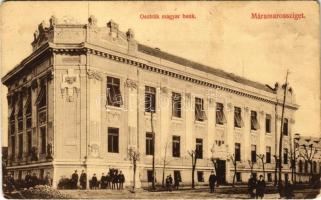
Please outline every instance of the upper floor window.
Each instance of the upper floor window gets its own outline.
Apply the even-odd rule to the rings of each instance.
[[[266,163],[271,163],[271,148],[272,147],[268,146],[266,148]]]
[[[284,148],[283,156],[283,160],[284,164],[288,164],[288,149],[286,148]]]
[[[21,133],[22,134],[18,134],[18,140],[19,138],[18,143],[18,157],[21,158],[22,158],[23,154],[23,134]]]
[[[271,133],[271,115],[270,114],[266,114],[265,121],[265,132],[267,133]]]
[[[180,157],[180,136],[173,136],[172,140],[173,140],[172,152],[172,156],[175,157]]]
[[[258,130],[259,128],[259,126],[257,118],[257,112],[255,111],[251,111],[251,130]]]
[[[257,154],[256,151],[256,145],[251,145],[251,161],[255,163],[256,161]]]
[[[172,95],[172,116],[177,117],[179,117],[180,119],[181,115],[181,94],[173,92]]]
[[[145,112],[155,112],[156,110],[156,88],[148,86],[145,86]]]
[[[31,94],[31,88],[28,88],[28,94],[27,99],[25,104],[26,116],[26,128],[28,129],[32,127],[32,109]]]
[[[196,157],[200,159],[204,158],[203,157],[203,139],[197,138],[196,139]]]
[[[154,153],[154,146],[153,133],[149,132],[148,132],[146,134],[146,155],[153,155]]]
[[[199,121],[203,121],[206,120],[206,116],[204,108],[204,100],[201,98],[195,97],[195,120]]]
[[[108,152],[113,153],[118,153],[119,151],[119,129],[117,128],[113,128],[109,127],[108,130]]]
[[[224,107],[222,103],[216,103],[216,124],[221,124],[222,126],[222,124],[226,123],[226,119],[224,113]]]
[[[283,127],[283,134],[287,136],[288,134],[288,119],[286,118],[284,118]]]
[[[234,127],[236,127],[241,128],[243,124],[241,113],[241,108],[237,107],[234,107]]]
[[[18,103],[18,132],[24,131],[23,130],[23,102],[22,95],[21,95],[19,100]]]
[[[109,77],[108,75],[107,80],[107,104],[111,106],[120,107],[122,104],[122,98],[120,90],[120,80],[119,78]]]
[[[241,144],[239,143],[235,143],[235,161],[241,161]]]

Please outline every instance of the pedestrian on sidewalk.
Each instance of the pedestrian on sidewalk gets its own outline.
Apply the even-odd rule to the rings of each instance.
[[[256,197],[257,199],[260,198],[262,199],[264,196],[266,184],[263,176],[264,175],[260,175],[258,182],[257,180],[256,189]]]
[[[87,181],[87,176],[85,172],[84,171],[83,169],[80,176],[80,181],[79,179],[80,183],[81,189],[84,189],[82,190],[86,189]]]
[[[101,189],[105,189],[107,184],[106,181],[106,176],[104,174],[103,172],[100,180],[100,187]]]
[[[76,169],[72,175],[71,180],[72,178],[72,189],[77,189],[78,181],[79,177],[77,171]]]
[[[13,173],[10,173],[8,178],[7,181],[8,188],[9,192],[10,195],[15,188],[15,183],[14,178],[12,174]]]
[[[95,173],[94,173],[91,181],[92,189],[96,190],[98,185],[98,181]]]
[[[251,174],[250,179],[248,181],[248,191],[250,198],[255,198],[256,194],[256,181],[257,183],[256,178],[253,174]]]
[[[181,177],[178,175],[177,174],[174,178],[174,186],[177,191],[179,188],[179,182],[181,182]]]
[[[213,193],[215,189],[215,185],[217,181],[217,178],[213,171],[212,171],[210,176],[209,179],[210,193]]]
[[[173,180],[171,176],[172,175],[168,175],[166,179],[166,185],[167,191],[172,191],[172,184]]]
[[[107,189],[111,189],[111,175],[109,171],[106,176],[107,185]]]
[[[122,172],[121,170],[118,176],[119,188],[121,190],[123,190],[123,183],[125,182],[125,178],[123,173]]]

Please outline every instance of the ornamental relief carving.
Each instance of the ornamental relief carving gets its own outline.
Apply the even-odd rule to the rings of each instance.
[[[138,85],[137,81],[130,79],[126,79],[125,83],[125,87],[127,87],[131,89],[132,90],[137,89]]]
[[[99,81],[103,80],[102,79],[101,73],[98,72],[93,70],[88,69],[87,72],[88,78],[91,79],[95,79]]]
[[[70,68],[70,69],[67,70],[67,74],[62,75],[61,91],[63,99],[65,97],[68,102],[72,102],[74,100],[74,96],[78,97],[77,96],[77,95],[80,91],[80,85],[79,74],[75,74],[74,70]]]
[[[119,123],[120,121],[120,113],[116,111],[107,111],[107,121],[110,123]]]
[[[92,145],[88,145],[89,151],[89,156],[95,158],[99,157],[100,149],[100,148],[98,144],[90,144]]]

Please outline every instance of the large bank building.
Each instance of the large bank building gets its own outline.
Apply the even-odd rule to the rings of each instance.
[[[133,178],[133,165],[128,152],[133,149],[141,155],[137,163],[137,187],[145,187],[150,185],[153,178],[152,167],[153,154],[155,154],[156,183],[161,184],[164,169],[165,175],[180,176],[183,184],[192,184],[192,160],[190,154],[195,150],[197,158],[195,177],[196,185],[208,184],[209,174],[215,169],[220,183],[231,183],[234,176],[235,168],[233,163],[237,163],[235,181],[239,183],[247,181],[251,173],[263,174],[263,162],[265,166],[266,181],[274,181],[274,171],[281,126],[281,114],[284,92],[286,97],[283,132],[283,176],[289,176],[291,171],[288,153],[291,148],[291,133],[295,122],[294,114],[297,109],[293,89],[288,86],[285,92],[281,83],[271,86],[248,80],[230,73],[188,60],[142,44],[135,40],[133,29],[124,32],[120,31],[118,24],[111,20],[103,27],[97,27],[95,16],[90,16],[87,24],[60,23],[55,17],[51,17],[49,23],[41,22],[34,34],[32,45],[33,51],[1,79],[8,89],[8,152],[9,156],[7,170],[14,174],[15,179],[23,179],[28,170],[41,178],[49,171],[53,179],[54,187],[63,176],[69,178],[76,168],[79,174],[83,169],[87,172],[88,180],[95,173],[99,176],[110,169],[121,170],[126,176],[126,185],[131,185]]]

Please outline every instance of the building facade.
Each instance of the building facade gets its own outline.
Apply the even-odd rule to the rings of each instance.
[[[264,155],[263,161],[268,181],[273,181],[275,164],[280,134],[281,115],[284,87],[276,83],[273,87],[259,83],[164,52],[159,49],[146,46],[137,42],[131,29],[122,33],[115,22],[109,21],[105,27],[97,27],[95,17],[91,16],[86,24],[59,24],[57,18],[51,17],[49,25],[42,21],[34,35],[33,51],[1,80],[8,88],[9,121],[8,128],[8,170],[12,172],[16,179],[23,177],[27,171],[36,172],[41,179],[48,170],[52,175],[55,187],[62,177],[70,177],[74,170],[86,170],[89,179],[93,173],[99,174],[111,168],[122,170],[126,177],[126,185],[132,184],[133,169],[128,150],[134,150],[140,153],[140,158],[137,164],[137,187],[149,185],[152,178],[152,155],[155,154],[156,180],[159,185],[162,181],[162,176],[165,165],[165,175],[181,176],[182,184],[190,184],[192,163],[190,153],[196,150],[198,156],[195,177],[196,184],[206,184],[210,172],[215,168],[221,182],[232,182],[234,174],[234,163],[237,164],[236,182],[246,182],[251,172],[259,174],[263,173],[262,164],[259,155]],[[283,132],[283,152],[290,151],[292,128],[295,122],[294,114],[297,109],[293,89],[287,86]],[[283,168],[284,174],[290,173],[290,163],[285,155]]]

